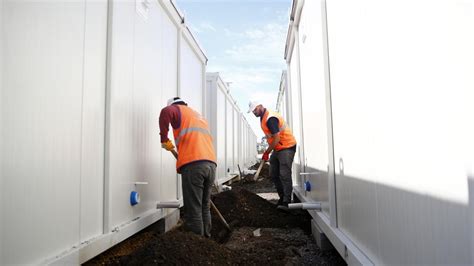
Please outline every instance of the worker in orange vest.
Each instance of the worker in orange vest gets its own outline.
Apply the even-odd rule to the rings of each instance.
[[[210,201],[211,189],[215,179],[216,169],[216,157],[208,124],[206,120],[197,112],[191,108],[182,100],[178,97],[174,97],[169,100],[167,106],[161,110],[159,119],[161,142],[163,148],[174,153],[177,158],[176,168],[178,173],[182,174],[182,187],[184,203],[184,221],[185,228],[199,235],[210,237],[211,227]],[[168,132],[170,123],[172,125],[174,138],[178,153],[176,154],[174,145],[168,138]]]
[[[249,108],[248,113],[252,112],[256,117],[260,117],[260,121],[261,127],[267,139],[269,146],[265,152],[264,152],[261,160],[268,161],[270,153],[272,153],[270,159],[270,175],[280,198],[277,204],[277,208],[282,209],[288,209],[288,205],[291,201],[293,185],[292,184],[292,165],[296,149],[296,141],[290,129],[280,114],[267,109],[261,104],[252,100],[249,104]]]

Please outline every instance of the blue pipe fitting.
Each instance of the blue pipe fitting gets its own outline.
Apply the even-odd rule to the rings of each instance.
[[[139,203],[140,201],[140,197],[138,192],[134,191],[132,191],[130,195],[130,202],[131,206],[133,206]]]
[[[311,191],[311,183],[309,181],[305,181],[304,183],[304,187],[305,191]]]

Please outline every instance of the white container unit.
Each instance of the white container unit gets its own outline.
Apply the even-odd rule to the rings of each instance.
[[[288,107],[289,107],[288,102],[289,101],[288,84],[287,72],[288,71],[284,70],[282,72],[277,100],[276,108],[274,109],[279,113],[280,113],[287,123],[289,123],[289,119],[290,117]]]
[[[308,1],[297,0],[293,3],[285,56],[288,63],[289,89],[287,102],[290,108],[290,123],[303,147],[296,162],[298,168],[306,174],[294,176],[300,181],[295,193],[305,202],[323,202],[323,212],[310,211],[318,227],[329,239],[349,264],[402,265],[470,265],[474,263],[473,199],[472,175],[474,142],[473,106],[474,92],[474,14],[472,1],[375,1],[328,0]],[[312,191],[304,191],[303,180],[312,183]]]
[[[239,148],[241,148],[241,152],[243,157],[243,163],[239,166],[247,168],[254,165],[257,161],[257,137],[255,133],[243,114],[241,114],[242,133],[243,133],[240,139],[241,144]]]
[[[0,264],[77,264],[82,263],[154,222],[167,216],[170,223],[176,223],[177,209],[155,209],[158,201],[180,200],[180,187],[175,169],[175,160],[171,154],[161,149],[158,120],[159,112],[169,98],[178,95],[186,99],[193,108],[202,111],[205,67],[206,59],[171,1],[46,1],[32,2],[0,0],[1,27],[0,40],[1,131],[0,224]],[[131,207],[130,198],[132,190],[138,192],[141,200],[137,205]]]
[[[228,181],[239,174],[238,167],[244,168],[250,165],[256,158],[251,156],[256,154],[256,136],[243,116],[231,95],[227,86],[218,73],[206,73],[207,86],[206,95],[206,101],[208,105],[206,116],[210,124],[215,146],[218,163],[217,170],[217,178],[216,183],[219,185]]]
[[[238,124],[238,135],[239,137],[237,141],[238,151],[238,165],[241,171],[255,164],[257,157],[257,149],[256,151],[257,138],[254,132],[251,128],[250,125],[243,114],[240,112],[238,120],[240,121]]]

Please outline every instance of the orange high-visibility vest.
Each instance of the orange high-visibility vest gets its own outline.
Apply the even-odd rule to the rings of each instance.
[[[274,137],[273,139],[271,132],[267,126],[267,122],[269,118],[274,117],[278,119],[279,123],[278,128],[279,126],[280,142],[273,148],[277,151],[288,148],[292,147],[296,144],[296,140],[293,135],[290,128],[289,128],[284,120],[279,113],[267,110],[266,111],[261,121],[261,127],[264,133],[267,138],[267,142],[272,145]]]
[[[212,136],[211,136],[207,121],[198,113],[192,109],[184,105],[178,105],[181,115],[181,123],[179,128],[173,130],[175,142],[178,152],[178,157],[176,165],[177,170],[184,165],[196,161],[204,160],[216,162],[216,157],[212,141]]]

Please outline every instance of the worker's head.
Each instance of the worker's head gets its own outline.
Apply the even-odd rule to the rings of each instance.
[[[169,106],[173,104],[183,104],[188,105],[179,97],[172,97],[174,98],[170,98],[167,102],[167,106]]]
[[[253,114],[257,117],[259,117],[263,115],[264,113],[264,108],[260,102],[256,101],[250,101],[249,104],[249,108],[248,113],[253,112]]]

